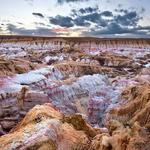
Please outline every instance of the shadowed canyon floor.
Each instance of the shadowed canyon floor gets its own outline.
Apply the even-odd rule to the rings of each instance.
[[[61,38],[10,36],[0,36],[0,150],[150,150],[150,40],[146,39],[109,39],[87,38]]]

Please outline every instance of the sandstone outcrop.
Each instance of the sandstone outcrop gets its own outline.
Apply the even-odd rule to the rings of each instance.
[[[142,128],[136,121],[132,127],[122,125],[121,123],[115,121],[111,121],[109,128],[110,127],[111,134],[106,133],[100,134],[94,137],[91,143],[89,150],[111,150],[109,149],[118,150],[148,150],[150,146],[150,142],[149,131],[148,131],[144,128]]]
[[[84,131],[84,127],[86,131],[89,128],[85,123],[82,118],[77,119],[78,122],[75,122],[76,120],[70,119],[74,121],[68,121],[68,119],[63,119],[63,115],[59,112],[52,108],[49,104],[44,104],[46,105],[38,105],[28,112],[25,118],[7,135],[2,136],[0,139],[0,149],[2,150],[6,150],[11,149],[9,150],[18,149],[29,149],[44,150],[42,149],[49,150],[68,150],[79,149],[83,150],[88,148],[87,145],[88,147],[89,138]],[[76,127],[79,126],[80,126],[80,122],[84,123],[86,125],[80,129]]]
[[[12,59],[7,59],[3,57],[0,57],[0,76],[4,76],[13,75],[17,73],[19,74],[27,72],[36,68],[36,67],[37,66],[32,63],[28,61],[20,59],[14,59],[10,60]]]
[[[116,117],[114,118],[118,118],[124,122],[133,123],[137,121],[142,126],[144,126],[150,123],[150,114],[149,110],[150,106],[150,86],[147,82],[147,84],[141,84],[131,87],[130,87],[123,91],[122,95],[125,100],[124,104],[119,108],[112,110],[111,113]]]

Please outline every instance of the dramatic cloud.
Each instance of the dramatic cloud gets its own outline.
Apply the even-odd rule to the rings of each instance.
[[[89,14],[90,13],[99,12],[99,11],[98,7],[92,7],[94,8],[90,7],[85,7],[87,8],[82,8],[78,10],[74,9],[72,9],[72,11],[71,16],[75,17],[75,16]]]
[[[90,26],[90,23],[83,19],[85,18],[82,17],[78,17],[74,20],[74,24],[78,26],[82,26],[86,27]]]
[[[82,8],[78,10],[73,9],[71,15],[72,16],[64,16],[58,15],[55,17],[51,17],[50,19],[50,23],[54,25],[58,25],[61,27],[72,27],[77,26],[88,27],[90,28],[93,24],[97,30],[97,28],[101,29],[102,33],[106,32],[106,34],[113,34],[117,33],[116,34],[120,33],[120,34],[126,31],[127,31],[128,27],[133,28],[133,27],[137,27],[138,25],[139,20],[143,18],[141,17],[140,17],[136,11],[132,10],[119,9],[117,14],[113,14],[113,12],[109,11],[104,11],[100,12],[100,11],[97,7],[93,8],[92,7],[88,7],[86,8]],[[121,29],[123,28],[124,30]]]
[[[37,17],[44,18],[44,15],[40,13],[33,13],[31,14]]]
[[[117,23],[124,26],[136,26],[139,20],[143,18],[139,17],[139,16],[136,11],[133,11],[129,12],[124,10],[125,14],[123,15],[119,15],[114,18]]]
[[[89,27],[89,31],[87,32],[83,32],[83,35],[86,36],[86,35],[91,36],[99,36],[104,35],[109,36],[114,35],[133,34],[139,36],[143,36],[148,37],[150,34],[150,28],[149,26],[145,27],[142,27],[138,25],[138,22],[143,18],[141,17],[140,17],[136,11],[131,10],[127,10],[123,9],[119,11],[119,13],[114,15],[111,11],[105,11],[101,12],[93,8],[88,7],[88,8],[76,10],[72,10],[74,11],[72,12],[76,14],[72,17],[69,17],[57,16],[53,18],[51,18],[51,23],[58,25],[62,27],[72,27],[76,25],[76,26]],[[91,24],[95,23],[95,27],[91,27]],[[121,15],[120,13],[121,11]],[[104,15],[104,19],[103,17]]]
[[[87,8],[83,9],[75,10],[72,10],[73,14],[73,19],[72,19],[75,25],[80,26],[89,27],[88,31],[85,31],[81,34],[83,34],[83,36],[105,36],[117,35],[132,34],[140,36],[144,36],[148,37],[150,34],[150,28],[149,26],[145,27],[142,27],[138,25],[139,22],[142,18],[135,10],[131,9],[128,10],[124,9],[117,9],[116,12],[118,13],[114,13],[110,11],[106,11],[100,12],[100,11],[95,9],[91,9],[91,13],[90,14]],[[94,23],[95,27],[92,26],[90,25]]]
[[[129,10],[123,9],[115,9],[116,12],[127,13],[128,11]]]
[[[62,4],[66,2],[68,3],[69,2],[79,2],[90,1],[88,0],[57,0],[58,5],[59,4]]]
[[[74,20],[70,17],[66,17],[58,15],[57,16],[53,18],[54,17],[50,17],[50,19],[49,19],[51,24],[58,25],[62,27],[72,27],[74,25],[72,21]]]
[[[122,28],[119,24],[115,23],[111,23],[105,28],[100,30],[96,33],[94,34],[120,34],[127,33],[130,31],[126,28]]]
[[[30,20],[28,24],[24,23],[23,24],[18,21],[14,22],[10,21],[10,22],[3,21],[4,25],[0,27],[1,33],[9,31],[8,32],[12,34],[39,35],[61,36],[66,35],[71,36],[69,35],[96,36],[101,37],[101,36],[105,37],[114,36],[125,36],[134,35],[138,37],[141,36],[146,37],[150,36],[150,25],[148,21],[148,16],[143,16],[148,12],[146,7],[139,6],[138,9],[131,6],[126,6],[130,8],[126,9],[125,10],[124,3],[115,5],[117,9],[110,7],[105,7],[106,9],[98,9],[101,8],[99,0],[57,0],[51,5],[55,5],[56,9],[61,7],[69,10],[65,10],[61,15],[61,8],[60,11],[56,10],[56,12],[52,13],[45,11],[41,9],[42,13],[32,11],[37,9],[32,9],[30,14],[35,16],[34,21]],[[108,6],[113,4],[113,0],[106,0],[105,3]],[[32,2],[34,7],[38,3],[32,0],[24,0],[28,2]],[[26,29],[29,28],[29,23],[33,27],[30,29]],[[30,16],[31,20],[34,17]],[[65,4],[62,7],[61,4]],[[144,24],[147,25],[144,28]],[[80,7],[80,2],[82,2]],[[56,3],[61,5],[56,5]],[[39,22],[39,18],[41,18]],[[50,14],[50,16],[47,15]]]
[[[90,26],[91,23],[95,23],[97,26],[101,26],[103,27],[107,26],[108,23],[110,19],[105,18],[105,19],[102,17],[113,17],[113,13],[109,11],[107,11],[99,12],[101,11],[97,8],[99,7],[93,7],[95,8],[89,7],[86,8],[77,10],[74,10],[73,8],[72,13],[73,13],[72,16],[75,17],[74,22],[77,26]]]
[[[58,34],[54,32],[51,30],[51,29],[39,27],[35,29],[29,29],[23,28],[19,28],[12,24],[7,24],[7,29],[10,33],[11,34],[27,35],[34,35],[49,36],[55,36]]]
[[[48,18],[51,26],[51,24],[57,27],[52,29],[47,29],[50,27],[41,22],[35,22],[36,28],[34,29],[19,28],[12,24],[8,24],[7,27],[8,31],[13,34],[19,34],[28,35],[32,34],[37,35],[45,35],[54,36],[66,33],[72,30],[75,30],[78,26],[83,28],[83,31],[81,31],[82,35],[85,36],[108,36],[117,35],[132,34],[140,36],[148,36],[150,33],[150,28],[149,26],[143,27],[138,25],[139,21],[143,18],[133,9],[127,9],[129,10],[118,8],[120,9],[115,10],[115,13],[107,10],[105,11],[101,11],[96,7],[88,7],[84,8],[81,8],[77,10],[73,9],[70,15],[66,16],[58,15],[54,17],[50,17]],[[33,13],[33,15],[43,18],[43,14],[39,13]],[[74,27],[72,29],[68,29],[72,27]]]
[[[89,14],[81,16],[78,16],[74,19],[76,20],[74,21],[79,20],[83,22],[87,22],[86,21],[97,24],[99,26],[103,26],[104,28],[107,24],[107,20],[102,18],[101,13],[94,12],[94,13]]]
[[[56,25],[58,25],[62,27],[72,27],[76,25],[77,26],[89,27],[92,23],[95,23],[96,25],[104,27],[108,25],[107,24],[109,20],[107,19],[103,19],[103,15],[104,16],[108,17],[113,16],[112,12],[106,11],[100,13],[97,7],[96,8],[88,7],[86,8],[77,10],[73,9],[72,11],[72,15],[71,16],[63,17],[65,16],[58,15],[55,17],[50,17],[50,23]]]
[[[141,37],[146,37],[146,38],[150,36],[150,26],[142,27],[141,26],[134,28],[122,27],[116,23],[111,23],[107,28],[99,29],[94,29],[96,28],[89,30],[91,31],[81,33],[85,36],[105,36],[110,37],[108,36],[113,36],[113,37],[117,35],[117,36],[121,35],[119,36],[124,35],[130,35],[131,37],[135,37],[133,36],[138,37],[136,36]]]
[[[98,10],[97,6],[96,8],[88,7],[84,9],[83,8],[79,9],[79,12],[83,14],[88,13],[92,13],[97,11]]]
[[[100,14],[103,16],[109,17],[113,16],[113,13],[109,11],[104,11]]]

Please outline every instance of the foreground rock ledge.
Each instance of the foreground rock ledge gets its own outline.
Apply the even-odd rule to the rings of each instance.
[[[90,126],[86,125],[86,124],[80,115],[79,120],[77,118],[79,117],[76,117],[76,123],[75,122],[74,126],[70,123],[66,123],[71,119],[65,117],[60,113],[54,109],[48,104],[44,104],[46,105],[38,105],[29,111],[25,117],[9,134],[5,135],[0,138],[0,150],[12,150],[17,149],[22,150],[26,149],[37,150],[57,150],[55,149],[62,150],[83,149],[87,149],[87,146],[89,142],[89,138],[87,134],[85,133],[87,132],[88,134],[88,131],[94,134],[94,131]],[[86,132],[85,132],[84,133],[84,128],[81,130],[76,130],[77,125],[75,125],[76,124],[80,124],[80,120],[84,125]]]
[[[49,103],[42,105],[37,105],[27,113],[24,119],[14,128],[10,132],[10,133],[0,137],[0,150],[149,150],[150,142],[149,132],[149,128],[141,127],[138,122],[136,122],[130,125],[125,125],[116,120],[110,120],[108,124],[108,131],[106,130],[92,128],[90,125],[85,122],[81,115],[75,114],[76,115],[65,116],[58,111],[54,109]]]

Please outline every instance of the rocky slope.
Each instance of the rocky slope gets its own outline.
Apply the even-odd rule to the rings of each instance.
[[[56,149],[60,150],[67,149],[85,149],[89,140],[87,135],[81,130],[77,130],[73,127],[71,123],[67,123],[63,117],[63,115],[49,106],[47,105],[41,106],[37,106],[27,113],[26,117],[22,120],[12,132],[8,135],[3,136],[0,140],[1,145],[0,149],[6,150],[11,149],[41,149],[39,150],[45,149],[56,150]],[[85,125],[85,130],[90,130],[90,127],[86,126],[86,123]],[[91,128],[91,133],[92,131],[94,135],[94,131]],[[82,119],[81,122],[85,123]]]
[[[5,36],[1,36],[0,39],[0,127],[0,149],[7,149],[11,150],[16,149],[30,149],[49,150],[53,149],[64,150],[70,150],[74,149],[79,150],[147,150],[150,148],[150,114],[149,110],[150,104],[150,40],[146,39],[107,39],[85,38],[59,38],[37,37]]]

